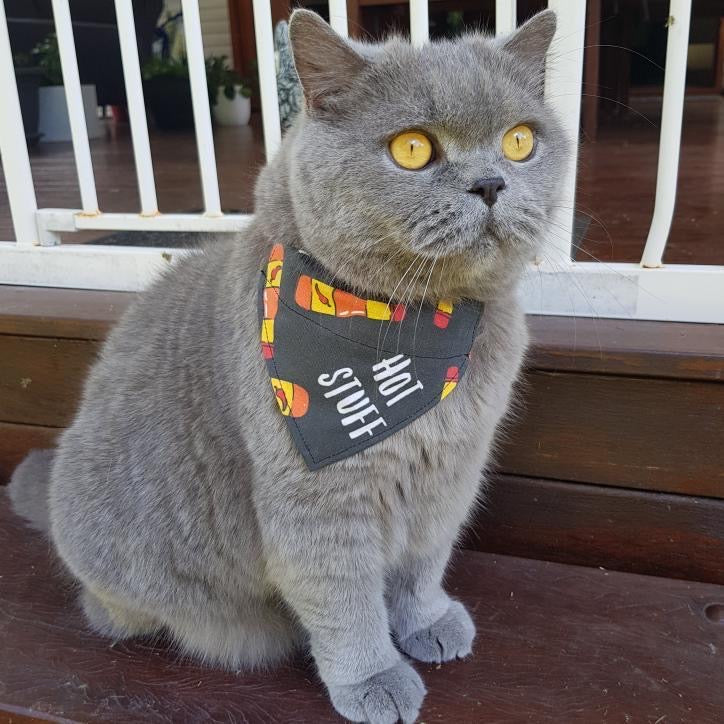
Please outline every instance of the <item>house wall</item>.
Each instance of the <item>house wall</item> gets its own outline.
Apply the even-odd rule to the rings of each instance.
[[[201,19],[204,45],[206,55],[225,55],[231,60],[233,56],[228,6],[228,0],[199,0],[199,7]]]

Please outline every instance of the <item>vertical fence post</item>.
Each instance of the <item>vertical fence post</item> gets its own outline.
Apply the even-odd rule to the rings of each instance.
[[[429,40],[429,21],[428,0],[410,0],[409,4],[410,20],[410,35],[412,46],[420,47]]]
[[[260,90],[261,94],[262,116],[266,157],[268,163],[276,152],[281,142],[281,128],[280,123],[272,24],[270,4],[267,0],[253,0],[253,8]]]
[[[582,0],[549,0],[549,7],[557,12],[557,30],[552,43],[546,65],[545,84],[545,95],[555,109],[570,139],[572,150],[561,195],[562,205],[554,210],[551,227],[551,238],[546,250],[546,257],[555,263],[568,265],[572,258],[575,195],[579,137],[586,14],[586,2]]]
[[[222,212],[214,146],[202,34],[198,0],[182,0],[182,9],[194,120],[205,212],[206,216],[220,216]]]
[[[52,5],[60,58],[68,113],[79,183],[83,212],[92,215],[97,214],[99,209],[90,150],[85,113],[75,47],[73,30],[68,0],[52,0]]]
[[[662,259],[672,224],[676,195],[681,139],[690,20],[692,5],[691,0],[670,0],[666,60],[655,201],[653,217],[640,265],[647,268],[656,268],[662,266]]]
[[[516,0],[496,0],[495,9],[495,30],[496,36],[503,35],[511,32],[517,27],[517,4]]]
[[[145,107],[132,3],[131,0],[115,0],[115,5],[127,101],[132,138],[142,215],[151,216],[158,213],[158,208]]]
[[[2,106],[0,113],[0,159],[2,163],[16,241],[19,246],[32,246],[38,242],[38,234],[36,220],[37,205],[17,88],[4,5],[4,0],[0,0],[0,95]]]
[[[343,37],[348,37],[349,32],[348,25],[348,21],[347,0],[329,0],[329,9],[330,25],[337,33]]]

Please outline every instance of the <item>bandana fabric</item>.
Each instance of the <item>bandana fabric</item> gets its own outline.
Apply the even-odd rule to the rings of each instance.
[[[262,353],[266,361],[273,393],[281,414],[287,418],[290,432],[311,471],[352,455],[388,437],[430,409],[453,391],[464,373],[483,307],[480,303],[439,301],[436,307],[430,305],[414,306],[364,299],[324,281],[329,275],[310,255],[275,244],[260,280],[259,303]]]

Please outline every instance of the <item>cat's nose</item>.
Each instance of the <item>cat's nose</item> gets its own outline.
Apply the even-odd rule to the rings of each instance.
[[[494,177],[490,178],[484,178],[476,180],[468,190],[471,193],[475,193],[481,196],[488,207],[492,207],[497,200],[498,192],[502,191],[506,185],[503,177]]]

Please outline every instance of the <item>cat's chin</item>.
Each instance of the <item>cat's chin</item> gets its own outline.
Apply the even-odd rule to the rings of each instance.
[[[392,273],[369,278],[374,288],[367,290],[377,294],[380,298],[435,303],[440,299],[489,301],[507,295],[517,284],[525,268],[525,259],[519,258],[512,260],[492,246],[482,250],[471,244],[470,249],[450,250],[445,254],[419,254],[411,265],[397,269]]]
[[[428,239],[414,240],[408,245],[409,253],[421,258],[438,259],[453,258],[467,258],[469,263],[485,263],[502,253],[514,258],[523,255],[532,256],[534,250],[531,241],[526,234],[520,234],[521,230],[487,220],[474,228],[464,230],[460,233],[449,233],[444,236],[435,236]]]
[[[510,242],[506,244],[492,236],[438,240],[428,244],[398,243],[385,248],[367,249],[361,254],[358,247],[343,245],[335,246],[315,244],[312,238],[298,245],[300,249],[314,258],[325,270],[330,279],[356,295],[408,303],[426,302],[435,303],[440,299],[458,300],[465,298],[484,301],[503,296],[517,283],[531,254],[530,250],[523,252],[522,246]]]

